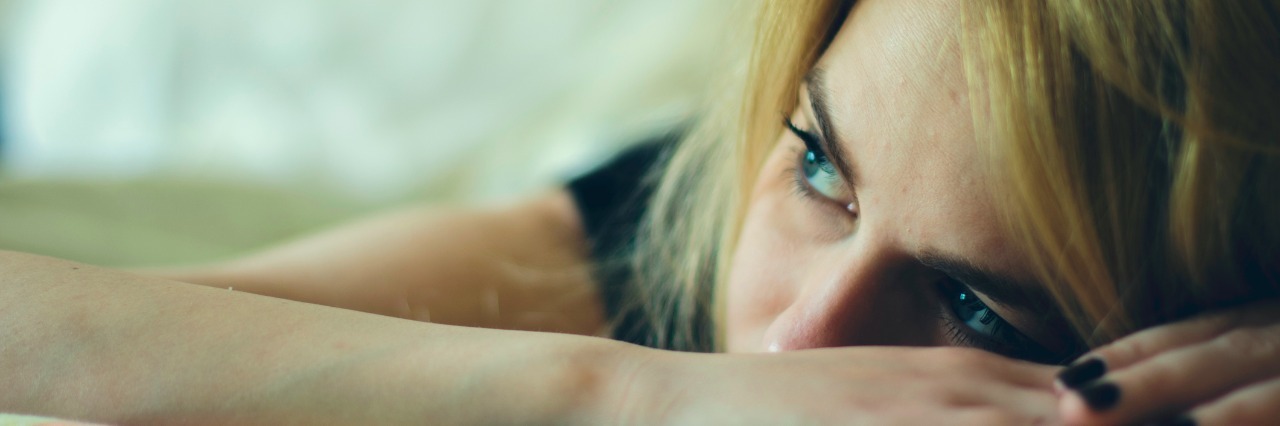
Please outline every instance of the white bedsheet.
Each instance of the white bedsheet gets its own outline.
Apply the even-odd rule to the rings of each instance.
[[[1,0],[5,22],[3,76],[8,117],[4,166],[10,177],[179,177],[282,186],[316,186],[369,201],[395,200],[425,193],[461,198],[500,198],[535,190],[591,165],[639,134],[669,125],[686,114],[710,78],[707,59],[724,47],[718,43],[729,10],[751,2],[735,0]]]

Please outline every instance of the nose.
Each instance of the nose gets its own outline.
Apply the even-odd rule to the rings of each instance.
[[[921,301],[910,268],[886,255],[863,254],[843,263],[842,267],[835,267],[825,270],[814,270],[811,276],[804,277],[808,282],[802,285],[802,290],[768,327],[764,335],[764,345],[771,351],[783,351],[859,345],[924,345],[929,341],[925,320],[935,317]]]

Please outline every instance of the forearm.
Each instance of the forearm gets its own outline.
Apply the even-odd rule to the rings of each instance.
[[[512,205],[452,208],[415,207],[367,218],[233,261],[193,267],[145,270],[140,273],[169,279],[390,316],[446,324],[490,328],[545,331],[590,335],[599,334],[604,325],[603,312],[592,276],[585,242],[571,197],[561,190]]]
[[[421,323],[198,286],[162,281],[34,256],[0,252],[0,318],[6,326],[0,330],[0,375],[7,378],[6,391],[0,394],[0,411],[15,411],[120,423],[192,422],[197,423],[468,423],[560,421],[580,407],[590,407],[600,394],[601,372],[613,371],[622,354],[636,349],[618,343],[584,337],[463,328]]]

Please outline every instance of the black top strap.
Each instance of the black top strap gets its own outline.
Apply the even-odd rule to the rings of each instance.
[[[613,339],[642,345],[650,344],[652,330],[639,311],[621,312],[623,303],[634,291],[630,286],[634,286],[631,264],[639,224],[647,208],[658,178],[654,170],[665,154],[666,150],[674,145],[679,135],[673,134],[643,143],[623,153],[603,166],[571,181],[567,186],[577,205],[589,245],[595,268],[594,275],[600,287],[600,292],[607,320],[615,321]]]

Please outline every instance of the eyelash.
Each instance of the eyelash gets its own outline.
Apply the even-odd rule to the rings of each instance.
[[[822,202],[822,198],[811,186],[798,165],[793,164],[784,171],[784,175],[790,179],[792,184],[792,192],[806,202],[818,203],[824,206],[829,203]],[[802,149],[796,149],[792,151],[794,156],[800,156],[806,152]]]
[[[966,285],[950,277],[946,277],[937,284],[937,293],[943,298],[937,303],[938,309],[937,316],[944,326],[947,339],[956,345],[976,348],[1014,358],[1048,364],[1058,364],[1063,361],[1062,357],[1058,357],[1023,335],[1015,327],[979,299],[973,302],[981,305],[996,323],[994,327],[996,334],[1006,334],[1010,336],[1004,339],[979,333],[964,323],[957,315],[951,298],[962,292],[976,298],[976,293]]]
[[[821,194],[809,183],[807,178],[803,173],[803,169],[800,165],[807,153],[811,152],[821,157],[824,161],[828,161],[829,157],[820,144],[817,136],[807,131],[802,130],[792,122],[790,118],[784,117],[783,124],[791,133],[801,140],[803,144],[792,151],[792,157],[796,159],[784,170],[784,174],[791,179],[793,192],[805,201],[812,202],[824,207],[837,209],[841,214],[848,214],[848,209]]]
[[[949,282],[960,289],[952,288],[941,282],[937,284],[937,290],[942,299],[937,303],[938,309],[937,315],[944,325],[948,340],[958,346],[974,347],[988,351],[1007,355],[1015,351],[1015,348],[991,338],[980,334],[972,330],[961,321],[952,305],[951,297],[954,297],[958,290],[973,294],[972,290],[950,278],[944,278],[943,282]],[[1006,321],[997,315],[995,320],[1002,322]]]
[[[806,131],[800,129],[788,118],[784,117],[783,122],[786,127],[802,141],[807,150],[820,154],[825,158],[827,153],[822,149],[818,139],[818,136]]]

